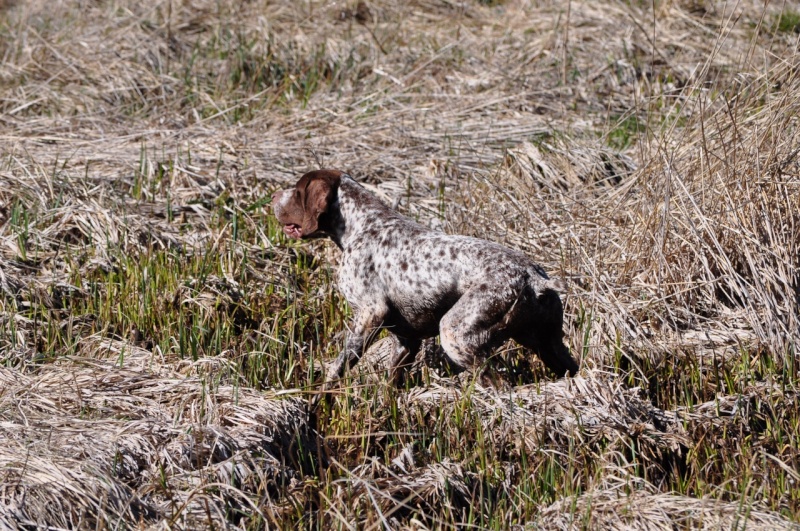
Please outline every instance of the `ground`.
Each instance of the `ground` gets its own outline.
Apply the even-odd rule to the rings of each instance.
[[[447,528],[457,524],[486,528],[795,528],[800,516],[800,423],[797,340],[800,335],[800,120],[800,6],[796,2],[431,0],[341,2],[232,0],[0,0],[0,528]],[[381,361],[388,337],[357,366],[332,402],[311,415],[306,405],[318,390],[321,365],[339,353],[350,310],[333,285],[338,250],[329,242],[289,242],[270,215],[270,192],[321,166],[346,170],[399,211],[446,232],[477,235],[523,251],[564,282],[566,341],[583,367],[577,377],[555,380],[530,353],[505,344],[487,365],[488,378],[453,378],[430,343],[405,389],[388,387]]]

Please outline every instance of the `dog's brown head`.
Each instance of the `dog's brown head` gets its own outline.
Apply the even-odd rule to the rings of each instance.
[[[327,213],[330,205],[334,198],[343,174],[340,170],[323,170],[309,172],[302,176],[293,188],[275,192],[272,197],[273,211],[279,222],[283,224],[283,230],[290,238],[313,238],[321,231],[320,218]]]

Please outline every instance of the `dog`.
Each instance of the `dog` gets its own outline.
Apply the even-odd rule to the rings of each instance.
[[[272,197],[273,212],[288,237],[296,239],[330,238],[342,252],[337,285],[353,311],[353,320],[342,351],[327,372],[327,383],[341,378],[345,370],[355,364],[383,328],[396,336],[399,345],[391,363],[390,376],[396,386],[402,384],[405,370],[413,360],[424,339],[439,336],[442,348],[457,370],[475,369],[494,348],[510,338],[535,352],[547,367],[558,376],[577,373],[578,365],[563,342],[563,309],[556,282],[550,279],[542,268],[520,252],[489,241],[431,230],[392,210],[347,174],[337,170],[324,169],[305,173],[293,188],[275,192]]]

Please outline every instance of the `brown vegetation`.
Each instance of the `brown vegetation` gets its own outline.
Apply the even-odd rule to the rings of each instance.
[[[0,528],[201,527],[447,527],[457,524],[502,528],[795,528],[800,515],[800,412],[797,404],[800,285],[800,81],[798,77],[800,8],[790,3],[674,1],[622,2],[436,0],[333,2],[164,0],[144,1],[0,1]],[[334,250],[325,242],[288,243],[269,215],[269,193],[320,165],[347,170],[400,210],[445,231],[479,235],[524,250],[566,283],[567,340],[584,367],[578,378],[551,381],[540,366],[510,344],[497,353],[496,388],[447,376],[431,343],[407,390],[393,390],[368,363],[343,388],[333,406],[309,418],[306,408],[322,363],[336,354],[348,310],[333,288]]]

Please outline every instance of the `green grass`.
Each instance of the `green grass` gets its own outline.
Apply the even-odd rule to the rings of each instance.
[[[796,33],[800,32],[800,13],[792,10],[786,10],[781,12],[776,21],[775,27],[778,32],[785,33]]]
[[[614,124],[606,136],[608,145],[613,148],[619,150],[624,150],[633,144],[637,138],[644,130],[644,125],[639,122],[638,118],[634,115],[614,118]]]

